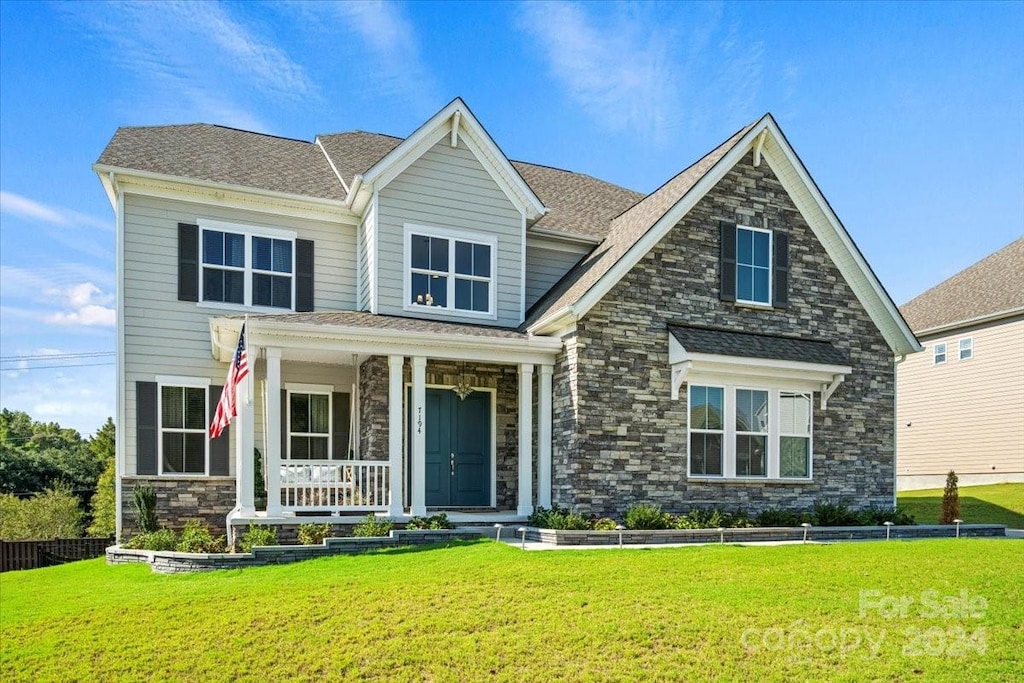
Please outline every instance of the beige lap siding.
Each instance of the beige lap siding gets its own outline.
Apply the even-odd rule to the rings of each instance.
[[[211,352],[208,319],[213,316],[236,313],[240,311],[200,307],[195,302],[177,301],[178,223],[195,223],[204,218],[252,226],[293,230],[299,238],[315,240],[315,305],[317,310],[352,310],[355,306],[355,227],[336,223],[292,218],[257,212],[149,197],[127,193],[124,202],[124,303],[122,312],[125,329],[124,354],[125,416],[119,430],[125,441],[126,474],[136,473],[136,424],[135,381],[151,382],[161,375],[209,378],[216,386],[223,383],[228,365],[214,361]]]
[[[924,352],[908,357],[897,369],[899,476],[944,475],[953,468],[958,474],[1024,475],[1024,315],[986,325],[923,337]],[[959,360],[959,340],[973,338],[973,357],[968,360]],[[934,365],[934,346],[939,343],[946,343],[946,363]]]

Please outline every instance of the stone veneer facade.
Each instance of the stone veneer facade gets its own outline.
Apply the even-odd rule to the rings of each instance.
[[[206,523],[215,535],[225,534],[226,530],[226,517],[233,508],[236,500],[236,481],[234,477],[207,477],[196,479],[139,476],[122,478],[122,532],[129,536],[138,533],[137,516],[132,504],[134,486],[146,484],[151,485],[156,493],[156,518],[161,525],[180,531],[188,521],[197,520]]]
[[[563,338],[564,348],[555,367],[553,443],[553,501],[588,513],[619,517],[632,502],[654,502],[673,512],[696,507],[740,508],[752,512],[771,505],[807,509],[817,500],[843,500],[853,506],[892,505],[894,485],[894,364],[888,345],[767,164],[755,168],[748,154]],[[813,420],[813,479],[805,483],[741,482],[690,482],[687,477],[687,392],[684,384],[678,400],[671,399],[667,324],[674,323],[827,341],[846,353],[853,369],[822,411],[815,393]],[[723,220],[788,232],[789,236],[790,274],[789,305],[783,309],[757,309],[719,300],[719,222]]]
[[[495,391],[496,507],[500,510],[516,509],[517,503],[518,461],[518,366],[430,359],[426,364],[426,386],[452,387],[462,379],[474,387],[490,389]],[[363,362],[359,369],[360,459],[388,461],[388,413],[389,371],[387,356],[374,356]],[[411,380],[411,364],[407,358],[402,371],[407,390]],[[408,449],[405,443],[402,472],[408,473]],[[404,488],[407,508],[410,500],[408,483]]]

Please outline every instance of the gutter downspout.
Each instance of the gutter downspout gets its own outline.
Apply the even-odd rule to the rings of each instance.
[[[898,409],[898,382],[897,378],[898,366],[906,360],[906,353],[894,359],[894,410],[893,433],[894,440],[893,447],[893,509],[897,504],[898,460],[898,426],[900,417]]]

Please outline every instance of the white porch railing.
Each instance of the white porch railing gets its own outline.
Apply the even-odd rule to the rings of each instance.
[[[390,502],[390,464],[386,461],[354,461],[311,460],[282,462],[280,468],[281,506],[284,511],[327,511],[334,512],[357,511],[386,511]]]

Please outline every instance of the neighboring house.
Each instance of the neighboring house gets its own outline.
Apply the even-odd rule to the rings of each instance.
[[[906,303],[900,309],[928,352],[909,357],[897,367],[898,427],[898,489],[903,490],[942,487],[950,469],[957,472],[960,485],[1024,482],[1024,236]]]
[[[94,166],[116,211],[118,268],[118,478],[120,507],[127,512],[132,486],[149,481],[157,490],[161,521],[174,526],[197,516],[220,528],[258,522],[294,525],[297,515],[360,515],[373,512],[399,518],[445,509],[461,520],[520,520],[538,505],[562,504],[592,514],[619,515],[634,502],[651,501],[676,511],[702,506],[756,510],[766,506],[809,507],[816,499],[845,499],[856,506],[894,503],[894,359],[920,346],[770,115],[765,114],[647,197],[584,175],[507,159],[465,104],[457,98],[405,139],[358,132],[318,136],[312,143],[207,125],[120,128]],[[240,389],[239,414],[225,436],[211,441],[205,433],[245,317],[253,372]],[[254,502],[254,447],[261,455],[268,499],[264,510]]]

